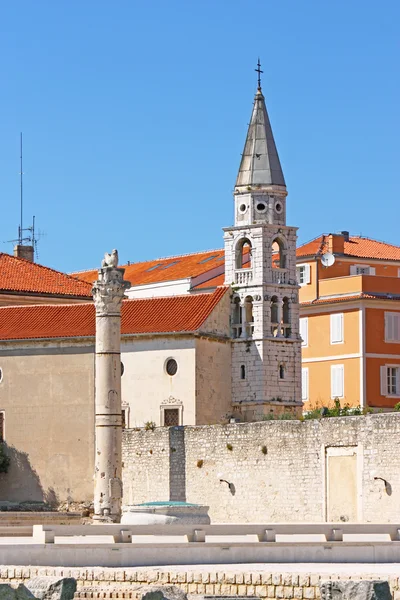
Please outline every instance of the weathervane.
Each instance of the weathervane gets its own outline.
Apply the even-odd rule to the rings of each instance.
[[[257,67],[255,70],[258,74],[258,89],[261,90],[261,73],[263,73],[262,69],[261,71],[261,65],[259,57],[258,59]]]

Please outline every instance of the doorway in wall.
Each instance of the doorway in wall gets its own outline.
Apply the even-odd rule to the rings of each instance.
[[[357,446],[350,447],[330,447],[326,448],[326,520],[329,522],[358,522],[358,457]]]

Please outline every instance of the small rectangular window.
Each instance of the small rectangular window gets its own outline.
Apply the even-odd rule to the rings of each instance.
[[[351,265],[350,268],[350,274],[353,275],[375,275],[375,268],[368,265]]]
[[[304,318],[300,318],[300,335],[302,339],[302,346],[307,348],[308,344],[308,317],[302,317]]]
[[[400,366],[394,365],[385,365],[381,367],[381,395],[386,396],[391,396],[400,397]]]
[[[344,365],[331,365],[331,399],[338,398],[344,398]]]
[[[164,409],[164,426],[179,426],[179,409]]]
[[[343,332],[343,313],[334,313],[330,315],[330,343],[332,344],[343,343],[344,339]]]
[[[308,400],[309,394],[309,371],[308,367],[304,367],[306,368],[302,368],[302,400],[304,401]]]
[[[297,276],[297,280],[300,286],[306,285],[310,283],[310,266],[309,264],[306,264],[302,265],[298,265],[296,269]]]
[[[385,342],[400,342],[400,312],[397,313],[393,312],[385,312]]]

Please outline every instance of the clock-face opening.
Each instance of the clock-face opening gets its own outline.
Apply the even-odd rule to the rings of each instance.
[[[263,202],[258,202],[256,206],[257,211],[261,213],[265,212],[267,208],[267,205]]]
[[[248,207],[244,204],[241,204],[239,207],[239,212],[244,213],[246,212],[247,208]]]
[[[278,202],[275,205],[275,210],[278,214],[282,212],[282,204]]]

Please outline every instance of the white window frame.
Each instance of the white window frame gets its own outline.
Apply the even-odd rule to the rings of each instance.
[[[400,312],[386,312],[385,310],[384,316],[385,322],[384,326],[385,332],[385,343],[400,343]]]
[[[394,398],[400,398],[400,364],[385,364],[380,367],[381,387],[381,395],[385,397]],[[397,372],[395,373],[396,381],[396,391],[393,393],[390,392],[388,388],[388,370],[393,369]]]
[[[310,284],[311,280],[311,267],[309,263],[304,263],[302,264],[298,264],[296,267],[296,272],[298,284],[302,287],[303,286]],[[301,269],[304,269],[304,278],[303,282],[301,282]]]
[[[300,336],[302,340],[302,347],[308,347],[308,317],[301,317],[299,321]]]
[[[344,343],[344,313],[330,313],[330,344],[333,345],[340,344]],[[340,335],[338,335],[336,340],[334,333],[338,322],[340,325]],[[335,324],[336,321],[336,326]]]
[[[331,366],[331,399],[340,398],[344,398],[344,391],[345,387],[344,380],[344,364],[335,365],[337,364]],[[335,388],[335,373],[341,373],[341,391]]]
[[[350,266],[350,275],[375,275],[376,270],[375,269],[375,268],[368,265],[362,264],[356,264]]]
[[[308,401],[309,399],[309,368],[307,367],[302,367],[302,401]]]
[[[128,403],[124,402],[122,402],[121,411],[124,411],[125,413],[125,429],[129,429],[130,427],[130,406]]]
[[[177,399],[171,396],[167,399],[162,401],[160,405],[160,424],[163,428],[165,419],[164,415],[165,409],[178,409],[179,413],[179,426],[183,426],[183,403],[181,400]]]

